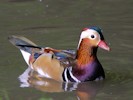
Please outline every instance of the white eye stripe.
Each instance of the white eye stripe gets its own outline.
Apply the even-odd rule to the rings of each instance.
[[[98,37],[97,36],[96,34],[98,33],[94,30],[89,29],[91,30],[86,30],[82,32],[80,39],[87,38],[91,39],[92,40],[93,40]]]
[[[91,35],[95,35],[96,37],[97,32],[94,30],[88,29],[90,30],[86,30],[81,33],[81,37],[80,38],[92,37],[91,36]]]
[[[80,34],[80,39],[78,45],[78,49],[80,44],[82,40],[82,39],[87,38],[92,39],[90,40],[99,39],[100,42],[100,36],[98,32],[92,29],[87,29],[89,30],[82,31],[81,36]],[[91,37],[91,35],[94,35],[94,38]]]

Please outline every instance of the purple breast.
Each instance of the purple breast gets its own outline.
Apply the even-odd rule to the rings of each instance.
[[[102,67],[100,63],[98,62],[93,62],[91,63],[86,65],[81,68],[83,69],[74,69],[73,71],[73,75],[81,81],[92,81],[101,76],[104,78],[104,72]]]

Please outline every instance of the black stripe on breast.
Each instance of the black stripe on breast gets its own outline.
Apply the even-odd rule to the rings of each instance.
[[[70,72],[71,73],[68,69],[67,67],[67,76],[69,81],[72,82],[77,82],[70,76]]]
[[[65,70],[66,70],[65,68],[62,74],[63,81],[66,82],[65,74]]]
[[[78,81],[73,78],[75,76],[72,77],[71,75],[72,73],[69,67],[67,68],[65,68],[62,74],[62,77],[64,82],[76,82]]]

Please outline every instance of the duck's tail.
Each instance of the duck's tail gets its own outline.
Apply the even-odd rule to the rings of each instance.
[[[38,46],[34,43],[28,39],[24,37],[20,36],[9,36],[8,39],[11,43],[19,49],[20,49],[21,52],[27,64],[29,65],[29,60],[32,53],[32,52],[36,52],[41,51],[42,48]]]

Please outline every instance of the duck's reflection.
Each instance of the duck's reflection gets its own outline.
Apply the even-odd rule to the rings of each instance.
[[[19,76],[19,79],[21,83],[20,87],[33,87],[41,91],[46,92],[58,92],[71,91],[75,91],[76,95],[78,99],[79,100],[91,100],[95,97],[98,92],[103,86],[103,81],[94,82],[96,81],[91,82],[77,83],[63,83],[42,77],[37,73],[31,69],[29,68],[27,68],[24,73]]]

